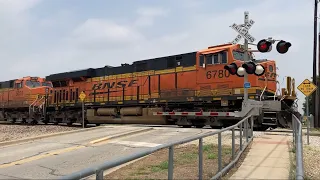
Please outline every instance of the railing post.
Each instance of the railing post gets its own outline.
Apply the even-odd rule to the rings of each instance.
[[[253,132],[254,121],[254,117],[252,116],[250,117],[251,121],[250,120],[251,124],[250,128],[251,126],[251,138],[252,138],[254,133]]]
[[[235,130],[236,129],[232,128],[232,160],[234,160],[235,156]]]
[[[240,150],[242,150],[242,123],[240,123],[240,131],[239,129],[240,137]]]
[[[310,118],[311,117],[307,116],[307,143],[309,146],[309,135],[310,131],[309,133],[310,129]]]
[[[169,149],[169,159],[168,166],[169,164],[168,171],[168,180],[172,180],[173,178],[173,155],[174,151],[173,150],[173,146],[170,146]]]
[[[247,135],[247,125],[246,120],[242,123],[244,123],[244,125],[243,135],[246,139]]]
[[[103,174],[103,170],[97,170],[96,173],[96,180],[103,180],[104,179]]]
[[[222,158],[221,155],[222,157],[222,153],[221,150],[222,152],[221,137],[221,132],[219,132],[218,135],[218,171],[219,173],[222,169],[222,164],[221,160],[222,162]]]
[[[202,180],[203,168],[203,138],[200,138],[199,141],[199,153],[198,151],[199,159],[199,173],[198,171],[199,175],[197,176],[199,176],[199,180]]]
[[[246,143],[248,143],[249,139],[249,133],[248,122],[248,118],[244,121],[245,125],[246,139]]]
[[[311,113],[310,116],[310,128],[314,128],[314,117]]]

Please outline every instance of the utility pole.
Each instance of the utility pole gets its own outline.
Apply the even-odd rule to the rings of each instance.
[[[317,82],[316,71],[316,67],[317,43],[317,8],[318,0],[315,0],[314,9],[314,37],[313,60],[313,84],[314,84],[319,87],[319,83]],[[317,93],[313,93],[312,98],[312,113],[315,115],[314,120],[314,126],[316,127],[320,127],[318,126],[319,118],[317,103],[317,94],[319,94],[318,89]]]

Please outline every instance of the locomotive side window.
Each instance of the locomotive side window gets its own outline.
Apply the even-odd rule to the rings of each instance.
[[[15,83],[15,88],[22,88],[22,82],[18,83]]]
[[[200,64],[198,65],[203,66],[204,62],[204,56],[202,55],[201,54],[199,58],[200,60]]]
[[[213,54],[209,54],[205,56],[206,62],[206,64],[210,65],[219,64],[227,64],[227,53],[226,51],[222,51],[222,52],[215,53]],[[200,60],[200,65],[204,63],[201,62],[201,57]]]
[[[228,52],[224,51],[220,53],[219,54],[221,58],[221,64],[227,64],[228,62],[227,57],[227,53]]]

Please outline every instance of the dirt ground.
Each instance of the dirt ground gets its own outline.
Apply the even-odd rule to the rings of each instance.
[[[128,165],[113,172],[105,176],[105,179],[168,179],[168,149],[164,149],[147,156],[147,157]],[[198,145],[189,145],[182,147],[175,147],[174,152],[174,179],[198,179]],[[218,150],[217,145],[208,144],[203,146],[204,153],[203,154],[203,179],[210,179],[217,172],[218,168]],[[223,168],[230,162],[231,162],[232,154],[231,146],[223,146],[222,152],[222,156]],[[236,145],[236,153],[238,152],[239,146]]]

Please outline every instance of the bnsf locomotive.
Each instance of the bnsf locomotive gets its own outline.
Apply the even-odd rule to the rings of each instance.
[[[186,112],[211,111],[220,112],[241,111],[243,96],[243,78],[231,74],[224,67],[232,62],[240,66],[243,62],[244,51],[240,45],[224,44],[210,47],[206,49],[188,53],[137,61],[130,64],[122,64],[116,67],[107,66],[95,69],[88,69],[49,75],[44,79],[31,77],[0,83],[0,89],[0,101],[2,109],[0,116],[9,121],[21,120],[36,123],[40,121],[47,123],[82,123],[82,102],[79,97],[80,93],[85,93],[84,103],[85,111],[85,124],[117,123],[122,124],[175,124],[186,127],[195,126],[200,128],[206,125],[213,127],[227,126],[236,123],[234,118],[227,117],[159,116],[152,115],[155,111]],[[261,77],[253,74],[248,75],[251,86],[248,90],[249,98],[257,100],[270,100],[283,101],[282,110],[286,112],[292,110],[296,97],[290,81],[287,89],[283,88],[281,95],[277,95],[277,84],[276,63],[272,60],[259,60],[259,64],[263,66],[265,71]],[[275,118],[270,117],[267,123],[265,116],[255,121],[255,126],[264,129],[277,126],[286,127],[289,121],[284,118],[280,118]]]

